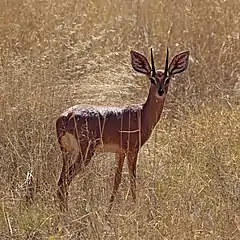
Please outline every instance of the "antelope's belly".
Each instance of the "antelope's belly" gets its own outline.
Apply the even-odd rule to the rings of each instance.
[[[117,144],[100,144],[98,145],[96,150],[99,152],[109,152],[114,153],[121,152],[121,149],[119,145]]]

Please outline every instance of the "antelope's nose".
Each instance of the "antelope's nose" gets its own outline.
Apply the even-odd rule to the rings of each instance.
[[[162,96],[164,94],[164,90],[160,87],[158,91],[159,96]]]

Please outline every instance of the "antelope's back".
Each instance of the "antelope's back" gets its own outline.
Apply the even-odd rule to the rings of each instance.
[[[126,107],[127,108],[109,107],[98,106],[96,107],[84,107],[80,105],[75,106],[70,108],[61,114],[57,121],[57,128],[58,138],[62,138],[60,137],[67,133],[75,136],[80,142],[84,142],[86,140],[94,142],[97,144],[110,145],[124,145],[125,149],[127,144],[131,141],[137,142],[139,139],[139,120],[141,108],[139,105]],[[137,146],[137,143],[133,144]]]

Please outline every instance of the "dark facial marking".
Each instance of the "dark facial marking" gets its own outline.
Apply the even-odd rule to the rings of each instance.
[[[165,81],[165,85],[168,84],[169,84],[170,80],[170,78],[167,78]]]
[[[160,85],[158,92],[159,96],[162,96],[164,93],[164,91]]]
[[[151,77],[149,78],[151,83],[155,85],[156,85],[156,81],[154,77]]]

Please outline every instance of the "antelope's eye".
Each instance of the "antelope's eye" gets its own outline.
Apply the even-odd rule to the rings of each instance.
[[[155,85],[156,85],[156,81],[154,77],[151,77],[149,78],[151,83]]]
[[[168,78],[165,80],[165,84],[169,84],[170,80],[170,78]]]

